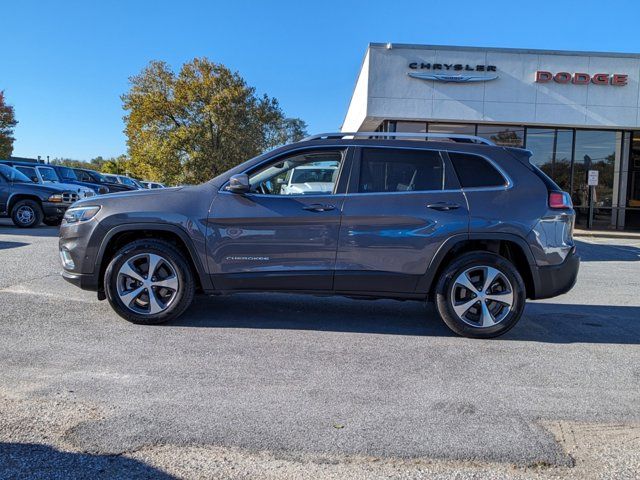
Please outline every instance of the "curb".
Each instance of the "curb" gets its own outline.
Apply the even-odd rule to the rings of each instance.
[[[623,239],[640,240],[640,233],[628,232],[618,232],[596,231],[575,231],[574,229],[573,236],[575,237],[598,238]]]

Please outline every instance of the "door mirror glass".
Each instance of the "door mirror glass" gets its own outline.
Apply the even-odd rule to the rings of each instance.
[[[240,193],[238,194],[246,193],[250,191],[250,185],[249,178],[247,174],[238,174],[230,177],[230,181],[228,187],[227,185],[227,190],[233,193]]]

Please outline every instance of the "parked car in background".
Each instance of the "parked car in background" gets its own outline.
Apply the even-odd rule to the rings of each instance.
[[[144,189],[145,187],[141,183],[134,179],[130,177],[122,175],[112,174],[102,174],[108,181],[112,183],[116,183],[132,187],[136,189]]]
[[[94,190],[98,194],[104,194],[109,193],[108,187],[97,184],[90,182],[84,182],[79,179],[75,172],[73,168],[61,165],[56,165],[50,164],[49,166],[54,169],[63,182],[69,184],[75,184],[90,188]]]
[[[167,188],[165,185],[159,182],[144,181],[140,181],[141,184],[147,189],[156,189]]]
[[[78,168],[73,168],[74,172],[80,181],[94,184],[108,188],[108,193],[136,190],[137,188],[122,184],[109,182],[104,176],[104,175],[94,170]]]
[[[79,199],[78,193],[62,187],[58,184],[52,183],[36,183],[16,169],[0,162],[0,217],[10,217],[17,227],[26,228],[34,227],[43,222],[47,225],[59,225],[68,207]]]
[[[460,335],[484,339],[505,333],[519,321],[527,300],[554,297],[573,288],[580,264],[572,234],[575,215],[569,195],[530,161],[531,151],[499,146],[484,138],[462,135],[392,133],[397,139],[382,139],[379,132],[322,134],[263,154],[199,186],[171,188],[162,192],[136,191],[81,200],[68,211],[61,227],[59,247],[64,279],[82,288],[97,291],[99,299],[106,299],[120,316],[133,323],[158,324],[178,317],[190,306],[196,292],[218,295],[246,291],[278,291],[367,298],[433,301],[446,326]],[[306,177],[318,164],[328,171]],[[302,171],[302,183],[292,179]]]
[[[294,168],[288,172],[285,177],[278,177],[281,189],[280,194],[288,195],[297,194],[328,193],[332,191],[335,183],[335,178],[338,172],[338,167],[330,165],[314,164],[316,165],[306,165]]]
[[[34,182],[41,184],[54,183],[58,186],[66,190],[74,191],[78,193],[79,198],[93,197],[96,193],[94,189],[80,185],[67,183],[60,179],[55,169],[49,165],[29,162],[9,161],[0,161],[2,163],[13,167],[22,173]]]

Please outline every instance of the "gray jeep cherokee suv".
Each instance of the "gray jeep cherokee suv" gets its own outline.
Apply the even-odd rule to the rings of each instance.
[[[559,295],[571,289],[576,279],[579,263],[572,237],[574,214],[569,196],[529,161],[530,151],[501,147],[478,137],[432,135],[393,134],[393,139],[374,138],[382,133],[320,134],[259,156],[199,186],[127,192],[81,200],[68,211],[61,227],[59,245],[64,278],[83,289],[97,291],[100,299],[106,298],[119,315],[132,322],[152,325],[174,319],[187,310],[196,292],[216,295],[250,291],[277,291],[368,298],[434,301],[443,320],[456,333],[471,337],[490,338],[508,331],[521,318],[526,298],[537,299]]]

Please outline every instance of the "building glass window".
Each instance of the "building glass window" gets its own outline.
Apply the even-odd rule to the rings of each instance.
[[[528,128],[526,131],[526,148],[532,151],[531,162],[536,165],[550,177],[565,191],[569,191],[571,183],[571,166],[573,134],[573,130],[562,130],[538,128]]]
[[[492,141],[498,145],[512,147],[522,147],[524,143],[524,127],[512,126],[490,125],[478,125],[477,130],[477,135]]]
[[[456,134],[471,135],[475,135],[476,125],[474,124],[456,124],[434,123],[429,123],[428,129],[429,133]]]
[[[417,133],[427,133],[427,126],[426,122],[399,121],[396,122],[396,127],[395,132]]]
[[[527,149],[531,150],[533,154],[530,161],[537,166],[550,177],[554,180],[554,147],[556,139],[556,129],[535,129],[529,128],[526,134],[526,143]]]
[[[599,170],[599,184],[596,188],[594,202],[597,207],[612,207],[614,184],[613,178],[616,159],[621,158],[619,134],[613,131],[578,130],[576,134],[573,177],[573,186],[574,204],[580,206],[588,206],[589,202],[588,196],[587,177],[588,170]]]
[[[627,209],[625,213],[625,227],[631,229],[640,230],[640,132],[633,132],[631,144],[628,168],[627,193],[626,203]]]
[[[573,130],[556,130],[556,141],[554,158],[553,177],[554,181],[565,191],[569,192],[571,189],[571,171],[573,147]]]

